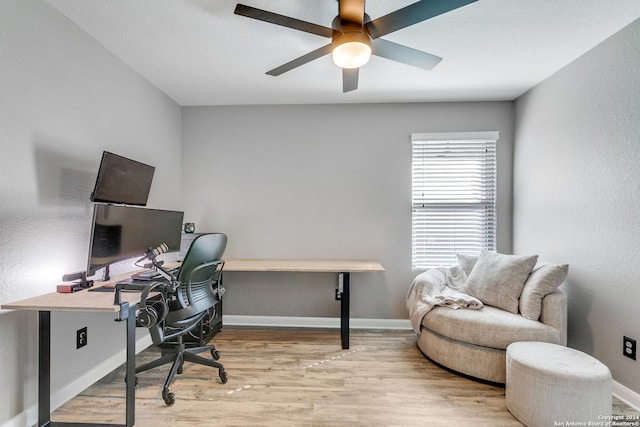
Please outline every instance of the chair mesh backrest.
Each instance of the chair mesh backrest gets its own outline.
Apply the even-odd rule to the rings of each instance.
[[[193,316],[214,306],[217,301],[217,295],[213,289],[220,277],[222,265],[210,264],[216,261],[221,261],[227,242],[227,235],[220,233],[200,235],[194,239],[181,265],[177,279],[179,286],[177,290],[177,306],[168,313],[166,321],[168,325]]]

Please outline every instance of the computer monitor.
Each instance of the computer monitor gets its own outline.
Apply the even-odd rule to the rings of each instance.
[[[87,276],[93,276],[97,270],[123,260],[142,257],[149,247],[156,248],[163,243],[167,245],[169,252],[179,251],[180,247],[183,212],[179,211],[161,210],[117,205],[95,204],[94,209],[88,259]]]
[[[91,195],[91,201],[96,202],[113,203],[145,206],[147,202],[154,173],[155,167],[112,153],[104,151],[101,161],[94,189]]]

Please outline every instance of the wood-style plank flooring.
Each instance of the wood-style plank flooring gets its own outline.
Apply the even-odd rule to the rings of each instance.
[[[248,328],[226,327],[213,339],[228,375],[228,383],[221,384],[216,369],[188,363],[171,387],[176,399],[174,406],[166,406],[161,396],[161,388],[169,369],[168,365],[140,374],[136,392],[136,426],[522,426],[505,408],[504,389],[463,378],[439,368],[428,361],[417,348],[415,333],[408,331],[374,331],[352,330],[350,350],[342,350],[338,330]],[[116,423],[124,421],[124,367],[120,367],[55,411],[52,417],[53,421]],[[152,346],[138,355],[137,362],[141,363],[159,357],[159,350]],[[614,399],[614,414],[638,413]]]

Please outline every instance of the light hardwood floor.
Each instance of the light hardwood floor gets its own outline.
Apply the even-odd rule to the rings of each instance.
[[[160,391],[169,365],[140,374],[136,392],[136,426],[447,426],[522,426],[505,408],[504,389],[463,378],[437,367],[424,358],[415,344],[415,334],[409,331],[351,331],[350,350],[341,350],[338,330],[242,328],[226,327],[213,341],[222,356],[220,360],[228,373],[228,382],[221,385],[216,369],[187,363],[171,387],[176,399],[174,406],[165,406]],[[124,421],[124,370],[122,366],[54,412],[52,419],[56,421],[113,423]],[[137,356],[138,363],[157,357],[160,351],[150,347]],[[615,400],[614,413],[635,414],[630,408]]]

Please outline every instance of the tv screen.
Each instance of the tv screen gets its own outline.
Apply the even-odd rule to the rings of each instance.
[[[180,247],[183,212],[177,211],[161,210],[127,206],[96,204],[94,210],[88,260],[87,276],[92,276],[97,270],[119,261],[142,257],[149,247],[156,248],[165,242],[171,252],[179,251]]]
[[[91,201],[96,202],[112,203],[134,205],[146,206],[149,193],[155,169],[155,167],[147,165],[131,159],[112,153],[104,151],[101,161],[94,189],[91,195]]]

